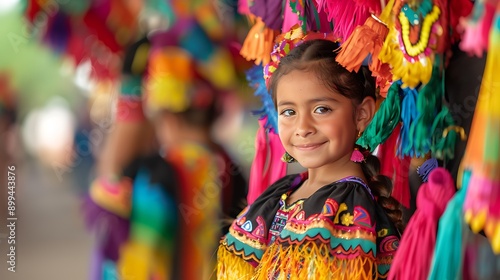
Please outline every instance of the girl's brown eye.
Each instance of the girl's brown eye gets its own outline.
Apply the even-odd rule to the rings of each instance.
[[[281,115],[285,116],[286,117],[292,116],[295,115],[295,111],[291,109],[285,109],[281,111],[280,114]]]
[[[333,111],[330,108],[322,106],[318,107],[314,110],[314,113],[320,114],[324,114]]]

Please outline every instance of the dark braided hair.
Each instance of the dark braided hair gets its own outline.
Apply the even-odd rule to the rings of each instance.
[[[269,89],[276,105],[276,92],[279,80],[285,75],[295,70],[314,72],[318,78],[327,88],[344,96],[352,100],[354,105],[360,104],[366,96],[376,99],[375,92],[375,85],[374,80],[369,71],[366,67],[362,67],[359,72],[350,72],[339,64],[335,60],[339,47],[337,43],[327,40],[318,39],[303,42],[292,50],[286,56],[281,59],[278,67],[270,78],[269,85]],[[365,157],[365,161],[361,165],[369,186],[379,205],[383,207],[388,216],[401,233],[404,228],[402,216],[401,204],[395,199],[391,197],[392,187],[392,183],[389,177],[380,174],[380,163],[377,157],[369,154]]]
[[[368,184],[373,194],[377,199],[378,204],[383,208],[388,216],[401,234],[403,231],[405,226],[403,220],[403,214],[401,208],[401,204],[391,196],[392,188],[392,183],[389,177],[380,174],[380,162],[376,156],[370,154],[365,157],[365,162],[361,164],[363,172],[369,182]]]

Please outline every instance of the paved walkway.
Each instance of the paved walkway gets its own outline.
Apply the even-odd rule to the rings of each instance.
[[[92,242],[90,236],[85,231],[79,209],[79,201],[74,184],[74,180],[70,175],[59,181],[52,170],[38,165],[32,161],[18,166],[16,196],[18,221],[16,227],[16,273],[7,271],[6,259],[7,255],[4,239],[0,236],[1,259],[0,280],[88,280],[89,256]],[[6,219],[2,218],[2,226]],[[3,228],[0,233],[6,233]],[[0,182],[3,187],[4,182]],[[2,187],[2,192],[6,189]],[[0,206],[4,207],[5,203]]]

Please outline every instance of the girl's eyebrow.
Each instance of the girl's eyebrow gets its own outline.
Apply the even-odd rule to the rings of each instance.
[[[295,103],[290,101],[281,101],[279,102],[278,102],[277,106],[286,106],[295,105]]]
[[[311,103],[313,103],[329,101],[332,102],[339,103],[341,102],[337,99],[332,97],[323,97],[319,98],[316,98],[310,99],[306,102]]]
[[[306,102],[310,104],[312,103],[325,102],[332,102],[339,103],[341,102],[337,99],[332,97],[320,97],[322,98],[318,98],[308,99]],[[295,103],[290,101],[285,101],[287,100],[278,102],[277,106],[291,106],[295,105]]]

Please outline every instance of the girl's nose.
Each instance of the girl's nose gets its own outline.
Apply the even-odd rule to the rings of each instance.
[[[296,126],[296,135],[302,137],[306,137],[315,132],[313,122],[310,116],[306,114],[302,114],[298,116]]]

